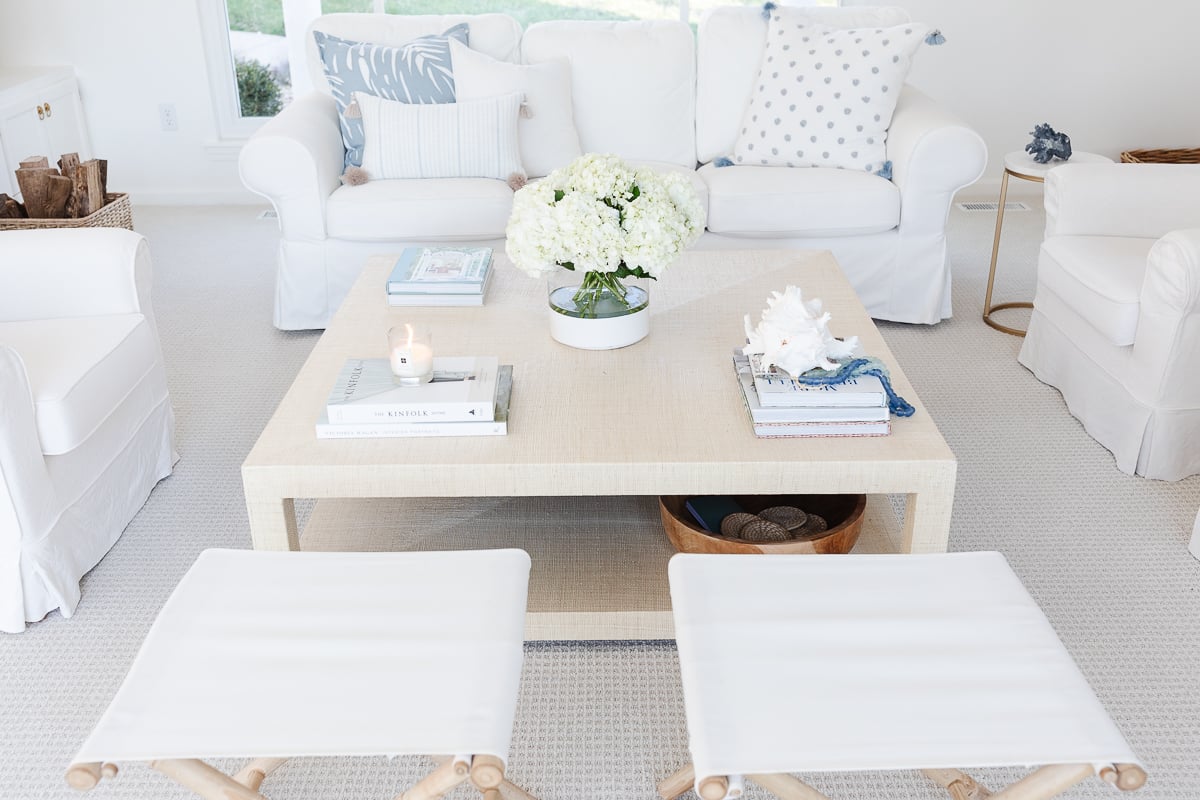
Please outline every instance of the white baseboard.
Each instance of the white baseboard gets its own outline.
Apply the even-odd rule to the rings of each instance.
[[[1001,177],[986,177],[960,191],[955,197],[955,202],[974,201],[998,201],[1001,185]],[[1010,178],[1008,186],[1008,199],[1041,199],[1043,192],[1043,184],[1014,178]]]

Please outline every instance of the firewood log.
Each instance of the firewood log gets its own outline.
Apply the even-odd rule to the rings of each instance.
[[[49,167],[49,162],[47,157],[31,156],[19,162],[19,168],[27,168],[32,169]]]
[[[23,167],[14,171],[21,191],[28,215],[32,218],[44,218],[48,216],[48,202],[50,187],[50,177],[58,175],[57,170],[49,167]]]
[[[67,205],[73,193],[73,179],[60,175],[50,175],[48,193],[46,201],[46,217],[62,219],[67,217]]]
[[[66,176],[73,179],[75,170],[78,166],[80,162],[78,153],[64,153],[58,161],[58,165],[62,175]]]
[[[5,193],[0,193],[0,219],[17,219],[26,217],[25,209],[23,205],[19,202]]]

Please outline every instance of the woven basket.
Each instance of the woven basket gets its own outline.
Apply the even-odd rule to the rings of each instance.
[[[1183,164],[1200,164],[1200,148],[1192,148],[1188,149],[1146,149],[1125,151],[1121,153],[1121,163],[1160,163]]]
[[[133,225],[130,200],[127,193],[110,193],[105,195],[106,202],[104,206],[87,216],[79,218],[36,218],[0,219],[0,231],[13,230],[63,228],[98,227],[124,228],[133,231]]]

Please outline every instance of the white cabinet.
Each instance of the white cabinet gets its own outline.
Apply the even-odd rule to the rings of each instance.
[[[74,72],[71,67],[0,67],[0,186],[0,191],[16,196],[17,188],[13,173],[20,161],[33,156],[47,156],[52,166],[63,153],[78,152],[81,159],[92,158],[92,153]]]

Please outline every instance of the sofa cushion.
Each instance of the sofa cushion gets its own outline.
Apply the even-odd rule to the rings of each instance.
[[[700,162],[708,162],[719,156],[729,156],[742,126],[741,121],[755,83],[766,41],[768,24],[762,15],[762,5],[748,6],[725,5],[712,10],[703,16],[699,27],[697,45],[697,85],[696,116],[697,155]],[[861,27],[890,27],[910,21],[904,9],[888,7],[803,7],[788,9],[793,13],[801,13],[814,23],[837,29]]]
[[[451,42],[451,49],[458,103],[515,92],[523,95],[525,108],[518,122],[521,160],[528,177],[542,177],[557,168],[563,167],[582,154],[574,122],[571,87],[570,64],[566,59],[557,59],[534,65],[517,65],[499,61],[456,42]]]
[[[449,40],[455,39],[466,42],[469,27],[464,23],[447,30],[444,35],[421,37],[396,48],[371,43],[350,41],[318,32],[313,32],[325,64],[327,80],[337,104],[347,166],[361,165],[364,136],[362,114],[352,114],[347,110],[355,92],[407,103],[452,103],[455,99],[454,86],[449,50]]]
[[[487,178],[438,178],[370,181],[360,186],[343,186],[334,191],[327,202],[327,232],[333,238],[364,241],[437,240],[467,240],[503,237],[512,204],[513,192],[506,182]]]
[[[162,400],[153,382],[142,381],[158,361],[158,346],[150,326],[141,313],[0,323],[0,339],[17,351],[23,360],[33,396],[38,433],[44,455],[59,455],[72,451],[86,440],[117,407],[131,402],[142,404],[146,413]],[[145,391],[136,391],[140,385]]]
[[[737,166],[720,167],[708,163],[697,172],[708,187],[708,231],[719,234],[752,237],[778,237],[853,236],[882,232],[898,227],[900,216],[900,192],[892,182],[866,172],[825,168],[805,168]]]
[[[1053,236],[1043,241],[1038,264],[1038,281],[1059,296],[1063,301],[1114,345],[1125,346],[1134,343],[1138,322],[1141,290],[1144,280],[1149,251],[1156,240],[1150,239],[1103,236]]]
[[[361,110],[364,135],[362,167],[372,179],[476,177],[505,180],[514,175],[524,175],[518,139],[518,117],[523,97],[516,93],[469,101],[440,104],[414,104],[392,101],[357,92],[353,96]]]
[[[886,159],[885,140],[898,97],[916,52],[929,28],[915,23],[885,28],[860,28],[837,30],[814,24],[796,9],[777,8],[772,11],[760,67],[732,154],[733,162],[744,165],[837,167],[875,172],[882,169]]]
[[[523,61],[533,64],[564,58],[570,61],[575,124],[583,152],[612,153],[628,161],[641,160],[668,162],[687,167],[695,167],[695,41],[689,25],[675,21],[603,22],[593,21],[548,21],[530,25],[521,42]]]
[[[521,35],[521,26],[512,16],[497,13],[475,14],[419,14],[334,13],[319,17],[310,25],[305,44],[306,65],[313,86],[328,93],[330,87],[325,77],[323,63],[312,33],[318,31],[344,39],[373,43],[397,47],[418,37],[439,34],[456,25],[466,23],[469,28],[469,43],[472,48],[499,60],[514,62],[518,60]]]

